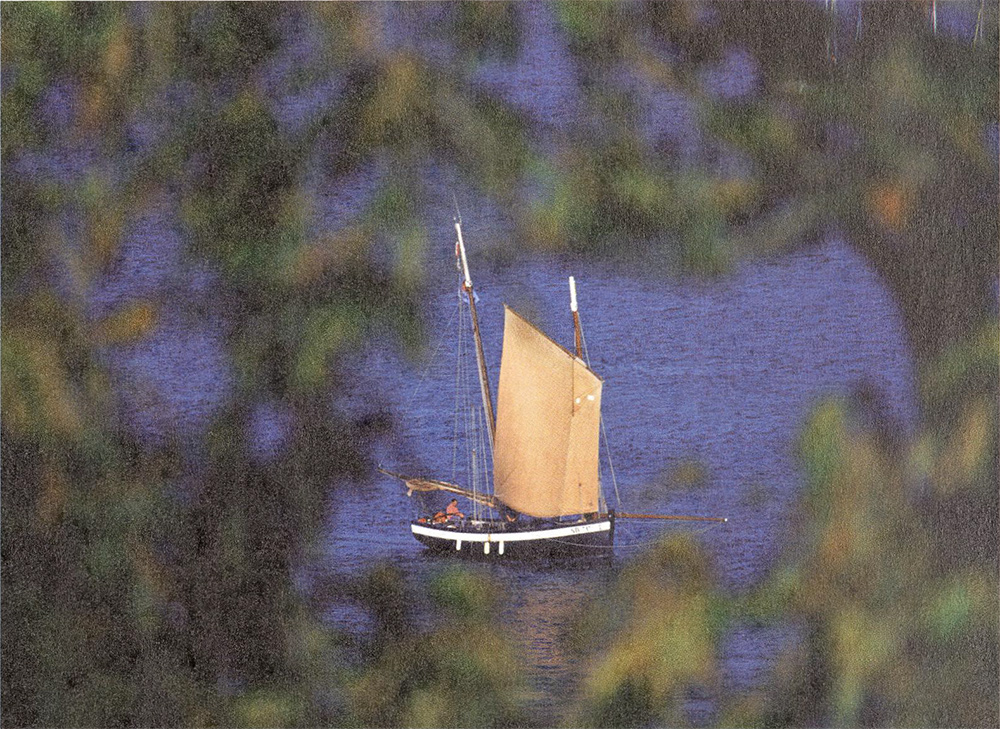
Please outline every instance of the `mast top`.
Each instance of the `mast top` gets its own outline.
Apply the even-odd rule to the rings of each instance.
[[[571,299],[571,312],[578,312],[576,292],[575,280],[573,276],[569,276],[569,283]]]
[[[468,291],[472,291],[472,283],[468,265],[462,232],[460,219],[456,219],[454,223],[457,235],[458,245],[464,278],[464,286]]]

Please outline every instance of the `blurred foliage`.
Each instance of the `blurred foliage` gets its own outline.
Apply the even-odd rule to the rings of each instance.
[[[1000,342],[994,325],[961,355],[968,378],[952,379],[946,396],[959,401],[963,419],[943,428],[924,428],[911,440],[903,439],[877,394],[863,387],[850,398],[828,401],[816,408],[801,437],[801,457],[807,473],[807,489],[784,565],[745,603],[746,615],[761,621],[794,620],[803,628],[800,643],[785,654],[769,695],[742,702],[731,717],[734,724],[987,726],[996,722],[998,649],[996,629],[1000,591],[997,576],[997,419],[994,401],[997,387],[996,357]]]
[[[2,370],[4,721],[10,725],[517,725],[527,723],[518,656],[495,623],[496,588],[463,571],[446,572],[432,586],[407,585],[389,568],[376,568],[356,589],[375,626],[369,650],[352,666],[295,583],[312,554],[331,490],[369,475],[368,448],[388,424],[378,417],[344,415],[336,406],[349,356],[377,336],[417,351],[428,231],[428,169],[455,167],[464,181],[508,210],[525,245],[633,260],[640,255],[697,274],[719,274],[747,257],[770,254],[835,231],[871,262],[900,306],[917,365],[921,398],[917,432],[907,436],[870,387],[817,406],[800,440],[806,487],[784,561],[753,595],[728,597],[717,590],[704,554],[688,540],[667,541],[624,571],[612,602],[585,610],[578,634],[605,638],[578,647],[588,667],[569,722],[604,725],[682,724],[689,692],[718,692],[718,642],[733,621],[792,623],[800,634],[759,696],[719,698],[720,722],[744,725],[864,724],[997,725],[997,616],[997,22],[995,4],[986,4],[976,43],[953,32],[932,33],[922,2],[857,3],[857,23],[820,3],[561,3],[548,7],[569,50],[582,102],[567,129],[553,133],[474,76],[483,63],[508,63],[523,50],[526,6],[502,3],[411,4],[213,4],[5,3],[1,7]],[[127,425],[105,353],[150,337],[168,304],[143,294],[101,309],[91,299],[120,256],[130,223],[165,198],[182,233],[188,265],[209,267],[234,386],[206,439],[194,487],[189,455],[176,441],[142,442]],[[316,166],[334,181],[373,167],[385,170],[363,210],[317,231]],[[698,129],[693,152],[649,131],[650,98],[672,94],[691,104]],[[254,457],[250,433],[255,412],[276,401],[292,413],[289,436],[274,459]],[[283,99],[333,81],[336,87],[323,111],[300,126],[281,120]],[[752,75],[748,92],[719,93],[711,76],[733,57]],[[275,76],[290,36],[305,27],[315,34],[310,58]],[[406,616],[415,591],[430,593],[440,627],[420,632]],[[391,26],[419,29],[427,43],[394,43],[385,37]]]
[[[610,591],[611,599],[586,611],[572,633],[577,650],[590,661],[578,701],[578,714],[569,718],[569,726],[677,726],[686,724],[685,701],[693,690],[715,688],[718,672],[715,646],[726,628],[728,608],[713,586],[714,579],[703,551],[689,538],[675,537],[666,539],[627,567]]]
[[[374,567],[358,588],[358,596],[375,620],[363,669],[348,682],[350,724],[367,727],[516,726],[526,726],[522,695],[524,690],[520,664],[500,626],[494,623],[500,603],[495,587],[484,578],[456,568],[443,571],[427,586],[440,624],[430,631],[416,629],[412,590],[397,569],[384,565]]]

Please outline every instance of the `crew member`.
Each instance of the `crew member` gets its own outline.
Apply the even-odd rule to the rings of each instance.
[[[452,499],[446,508],[446,512],[448,519],[464,519],[465,515],[459,511],[457,499]]]

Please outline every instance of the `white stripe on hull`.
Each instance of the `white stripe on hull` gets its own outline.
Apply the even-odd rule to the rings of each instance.
[[[468,542],[500,542],[537,541],[610,531],[611,525],[609,520],[539,530],[508,532],[489,532],[479,533],[456,530],[448,530],[425,527],[418,524],[411,524],[412,533],[445,540],[451,540],[459,543]]]

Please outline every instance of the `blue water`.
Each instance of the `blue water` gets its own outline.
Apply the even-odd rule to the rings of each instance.
[[[451,168],[428,165],[425,174],[432,245],[425,262],[431,296],[426,304],[429,361],[411,362],[375,337],[349,365],[353,374],[337,397],[337,406],[353,412],[387,411],[396,425],[391,436],[373,444],[378,460],[396,471],[451,477],[456,341],[449,323],[457,303],[451,220],[453,191],[458,193],[477,291],[486,356],[495,389],[499,364],[503,301],[515,307],[567,347],[572,341],[566,277],[575,274],[591,365],[604,378],[603,411],[622,507],[633,512],[727,515],[730,523],[713,528],[620,522],[615,557],[602,566],[582,570],[562,566],[484,565],[508,597],[498,615],[524,656],[537,712],[554,722],[570,697],[578,667],[561,640],[571,618],[586,600],[602,598],[623,562],[668,529],[692,533],[710,551],[721,586],[738,593],[757,585],[777,557],[802,482],[795,455],[797,434],[814,403],[865,381],[879,389],[904,428],[914,420],[913,374],[898,313],[877,276],[836,235],[791,254],[745,262],[729,275],[708,284],[643,273],[642,260],[652,241],[637,241],[636,264],[628,273],[609,264],[538,256],[502,263],[491,252],[508,246],[513,227],[506,213],[468,191]],[[130,224],[115,266],[83,295],[94,318],[129,300],[149,298],[160,302],[161,320],[148,340],[106,352],[126,420],[143,438],[184,442],[196,462],[198,444],[231,390],[223,337],[226,313],[213,306],[214,271],[186,253],[176,200],[166,192]],[[370,479],[335,490],[316,573],[335,578],[359,574],[380,560],[389,560],[417,585],[449,561],[429,557],[408,533],[415,507],[397,483],[372,473]],[[533,116],[543,128],[540,145],[551,148],[574,123],[582,103],[570,56],[545,5],[519,5],[525,28],[524,48],[515,62],[486,61],[476,77]],[[287,52],[260,82],[284,128],[299,129],[341,91],[337,79],[326,79],[291,93],[285,79],[317,52],[317,34],[306,24],[290,25]],[[722,644],[722,692],[739,694],[761,686],[789,632],[738,625]],[[318,159],[309,177],[316,233],[335,230],[350,222],[388,170],[377,163],[340,180],[330,180]],[[700,144],[690,103],[677,94],[660,91],[648,93],[640,118],[650,140],[670,139],[682,162],[692,159]],[[437,6],[417,10],[374,4],[371,10],[386,48],[417,46],[447,56],[429,31]],[[78,141],[69,141],[52,155],[27,157],[20,170],[41,178],[72,181],[100,162],[98,153]],[[249,435],[261,460],[274,457],[281,449],[290,414],[279,401],[260,406]],[[734,96],[754,93],[754,71],[739,54],[726,59],[709,79],[717,93]],[[366,617],[352,604],[331,602],[323,608],[330,625],[352,635],[367,630]],[[168,102],[131,123],[138,144],[151,144],[171,120]],[[672,470],[693,460],[703,465],[705,477],[694,486],[671,485]],[[78,102],[71,87],[52,89],[50,114],[58,121]],[[696,719],[712,712],[711,700],[691,703]],[[609,470],[605,472],[605,496],[618,505]],[[626,73],[622,83],[643,84]],[[172,91],[182,104],[186,91]]]

